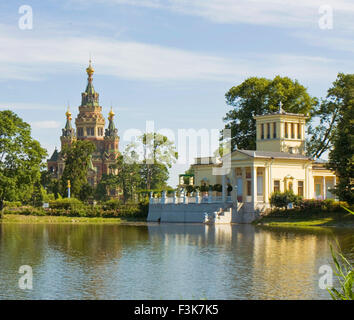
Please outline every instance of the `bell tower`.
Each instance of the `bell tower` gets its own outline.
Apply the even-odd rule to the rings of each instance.
[[[99,104],[99,94],[95,90],[93,86],[93,76],[94,70],[91,64],[91,59],[89,65],[86,70],[88,77],[88,81],[85,92],[82,93],[82,99],[81,104],[79,107],[79,113],[75,121],[77,132],[77,138],[80,139],[90,140],[95,143],[98,148],[100,144],[94,142],[105,140],[104,139],[104,132],[105,120],[102,114],[102,108]]]
[[[280,103],[278,112],[276,112],[264,115],[254,116],[256,123],[256,151],[265,151],[282,152],[305,155],[305,128],[306,120],[308,117],[303,114],[287,113],[282,108],[282,104]]]

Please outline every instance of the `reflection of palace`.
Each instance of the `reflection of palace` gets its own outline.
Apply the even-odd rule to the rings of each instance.
[[[64,129],[62,129],[62,134],[60,138],[61,142],[61,149],[65,145],[69,145],[76,140],[87,140],[92,142],[96,145],[96,150],[93,154],[89,172],[88,181],[91,185],[95,185],[100,179],[103,174],[108,174],[113,170],[108,167],[114,163],[119,153],[118,149],[119,141],[118,132],[114,124],[114,113],[111,108],[108,119],[109,121],[107,130],[105,127],[105,120],[102,114],[102,108],[99,104],[99,95],[95,90],[92,83],[94,70],[91,65],[91,60],[89,66],[86,70],[88,77],[88,81],[86,89],[82,94],[82,101],[79,107],[79,113],[75,119],[76,131],[71,125],[72,116],[69,110],[66,113],[66,124]],[[63,172],[65,161],[61,153],[56,148],[51,157],[47,162],[48,170],[56,176],[60,178]]]
[[[301,114],[286,113],[280,106],[278,112],[260,116],[255,116],[256,122],[257,145],[256,150],[234,150],[231,155],[231,172],[227,175],[213,175],[213,169],[223,165],[216,162],[214,158],[197,158],[193,167],[195,174],[195,185],[210,185],[221,184],[224,199],[227,191],[237,186],[237,197],[239,202],[252,204],[263,208],[269,206],[269,199],[272,192],[290,190],[306,199],[326,199],[335,197],[329,192],[336,182],[336,177],[334,173],[326,169],[324,163],[316,162],[305,155],[305,121],[307,117]]]
[[[305,230],[301,233],[297,230],[284,232],[280,234],[279,230],[271,230],[263,229],[262,232],[255,233],[253,250],[252,289],[255,295],[262,294],[257,298],[264,299],[310,299],[315,296],[318,296],[318,280],[320,276],[318,270],[321,263],[328,263],[327,258],[329,254],[329,246],[328,241],[331,236],[327,232],[315,233]]]

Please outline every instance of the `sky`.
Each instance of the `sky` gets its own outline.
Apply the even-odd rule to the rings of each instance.
[[[61,128],[65,125],[65,113],[68,103],[75,119],[81,100],[81,94],[85,89],[87,81],[85,70],[91,57],[95,71],[93,84],[99,94],[104,116],[108,114],[111,105],[116,113],[115,122],[120,138],[120,150],[124,151],[129,131],[146,132],[146,121],[153,121],[155,130],[170,129],[178,146],[178,132],[184,129],[205,130],[209,132],[223,128],[223,118],[230,108],[225,102],[225,93],[233,86],[252,76],[272,78],[279,75],[296,79],[307,88],[310,94],[317,97],[325,97],[327,90],[335,79],[338,72],[351,73],[354,68],[354,24],[352,19],[354,12],[354,2],[350,0],[137,0],[21,0],[0,1],[0,109],[11,109],[32,126],[32,134],[51,155],[55,147],[60,147]],[[170,185],[175,186],[178,181],[178,174],[189,168],[189,162],[175,164],[170,171]],[[28,7],[32,12],[32,25],[28,17]],[[202,151],[210,154],[214,151],[211,147]]]

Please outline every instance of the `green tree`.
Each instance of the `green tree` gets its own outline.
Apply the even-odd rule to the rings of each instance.
[[[53,174],[47,170],[43,170],[42,172],[41,170],[41,183],[42,187],[46,190],[47,194],[53,194],[55,199],[58,199],[59,195],[59,190],[60,186],[59,181],[57,178],[53,177]]]
[[[60,181],[60,185],[61,193],[63,197],[67,197],[67,181],[70,180],[71,186],[71,194],[75,197],[79,198],[82,187],[87,184],[87,175],[91,160],[91,156],[95,150],[95,146],[92,142],[85,140],[79,140],[74,142],[71,146],[67,145],[63,148],[62,152],[64,156],[65,160],[65,166],[63,174]]]
[[[43,190],[39,178],[34,184],[33,190],[31,198],[31,204],[36,207],[39,207],[43,205]]]
[[[296,80],[292,80],[287,77],[276,76],[273,80],[264,78],[252,77],[247,79],[239,85],[231,88],[225,95],[227,104],[232,107],[223,119],[226,123],[225,128],[231,129],[231,143],[233,151],[235,148],[255,150],[256,146],[256,128],[253,116],[258,115],[263,115],[268,113],[277,111],[281,102],[285,111],[292,113],[299,113],[308,114],[318,103],[317,99],[312,97],[308,94],[307,89]]]
[[[141,183],[140,167],[135,161],[131,161],[131,157],[127,158],[127,155],[120,155],[117,160],[116,164],[114,167],[118,172],[116,177],[117,185],[123,194],[124,203],[129,199],[133,200],[133,197]]]
[[[347,74],[339,73],[331,88],[328,90],[326,99],[322,100],[320,104],[317,105],[313,111],[313,119],[315,120],[309,127],[308,134],[309,132],[310,137],[307,141],[307,153],[314,158],[320,158],[324,153],[332,148],[336,137],[336,130],[342,122],[344,113],[348,111],[348,106],[350,106],[354,97],[354,74]]]
[[[40,178],[40,170],[42,166],[42,161],[47,154],[45,149],[40,146],[40,143],[32,138],[30,125],[25,122],[10,110],[0,111],[0,210],[2,210],[4,201],[24,200],[22,197],[26,196],[29,201],[33,191],[33,186]]]
[[[94,189],[90,184],[86,183],[81,186],[80,191],[78,197],[81,201],[86,201],[91,198],[93,198],[94,193]]]
[[[105,175],[107,174],[103,174],[100,181],[99,182],[96,187],[95,192],[95,199],[101,201],[105,201],[109,200],[109,190],[113,188],[117,188],[117,179],[116,175],[111,174]]]
[[[330,90],[331,95],[336,104],[338,104],[336,115],[336,126],[333,130],[333,147],[329,155],[328,168],[334,170],[339,177],[339,180],[333,192],[337,194],[340,200],[346,201],[350,204],[354,204],[354,197],[353,193],[354,185],[354,128],[353,124],[354,114],[354,75],[348,75],[340,74]]]
[[[126,152],[129,156],[132,162],[140,162],[141,188],[147,190],[163,188],[167,186],[166,183],[169,177],[169,169],[176,160],[178,156],[173,142],[169,141],[167,137],[161,134],[155,133],[147,133],[139,137],[138,141],[127,146]]]

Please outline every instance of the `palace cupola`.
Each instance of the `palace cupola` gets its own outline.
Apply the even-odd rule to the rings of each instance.
[[[282,107],[282,104],[280,103],[278,111],[264,115],[259,115],[254,117],[256,121],[256,151],[270,151],[304,155],[305,153],[305,128],[307,116],[303,114],[298,114],[285,112]]]
[[[75,130],[72,126],[71,122],[72,118],[72,115],[70,111],[69,106],[66,113],[66,122],[65,126],[62,130],[62,135],[60,138],[62,147],[65,145],[70,144],[76,139]]]
[[[104,138],[106,142],[106,151],[113,151],[117,152],[118,150],[118,146],[119,140],[118,131],[115,127],[114,120],[115,113],[113,111],[111,106],[111,108],[108,118],[109,122],[108,127],[105,131],[105,136]]]
[[[88,77],[88,81],[85,92],[82,93],[82,99],[81,104],[79,107],[79,113],[75,121],[76,126],[77,130],[77,135],[78,139],[99,140],[104,140],[104,132],[105,120],[102,114],[102,108],[99,104],[99,94],[95,90],[93,86],[93,76],[94,70],[91,64],[91,59],[89,65],[86,70]]]

